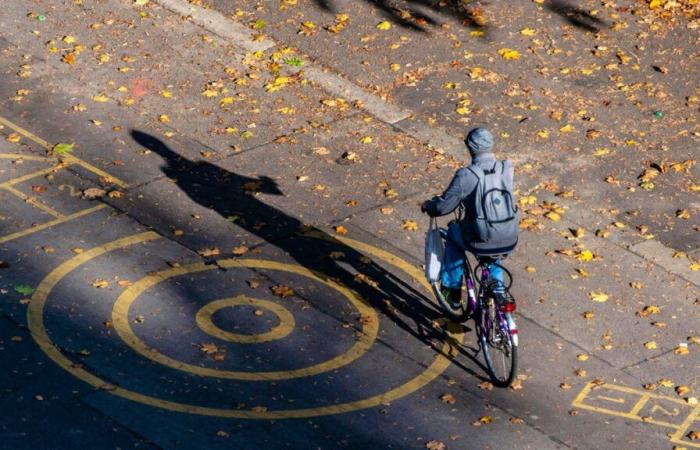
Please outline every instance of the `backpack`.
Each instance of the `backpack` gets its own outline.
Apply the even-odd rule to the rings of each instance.
[[[478,182],[474,199],[474,209],[476,216],[474,229],[477,239],[484,243],[491,243],[516,242],[519,230],[519,211],[513,197],[513,167],[511,161],[496,161],[491,170],[484,170],[476,165],[472,165],[467,168],[478,178]]]

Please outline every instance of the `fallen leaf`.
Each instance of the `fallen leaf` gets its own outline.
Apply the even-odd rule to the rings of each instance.
[[[381,21],[383,22],[378,23],[376,27],[377,29],[384,30],[389,30],[392,26],[390,22],[386,21]]]
[[[416,222],[412,220],[404,220],[401,226],[402,229],[409,231],[415,231],[419,228]]]
[[[602,292],[597,291],[593,291],[588,294],[591,299],[592,300],[596,302],[601,302],[599,303],[605,302],[609,299],[608,295]]]
[[[644,347],[651,350],[657,349],[657,343],[654,341],[649,341],[644,343]]]
[[[347,234],[347,230],[344,226],[340,225],[335,227],[334,226],[334,231],[339,234],[342,235],[343,235]]]
[[[440,400],[444,403],[450,404],[454,404],[456,403],[456,399],[452,394],[446,393],[440,397]]]
[[[507,60],[516,60],[520,58],[520,53],[516,50],[508,48],[502,48],[498,50],[498,54]]]
[[[207,257],[215,256],[220,254],[220,250],[217,248],[205,248],[200,250],[199,249],[198,253],[200,256]]]
[[[295,293],[293,289],[285,285],[279,284],[281,285],[276,285],[272,287],[271,288],[272,293],[277,296],[283,298],[285,298],[290,297],[295,295]]]

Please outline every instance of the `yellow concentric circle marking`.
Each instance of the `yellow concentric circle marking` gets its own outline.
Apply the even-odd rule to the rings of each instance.
[[[267,342],[284,338],[292,332],[295,326],[295,321],[293,315],[283,306],[268,300],[254,298],[242,295],[239,296],[212,301],[197,311],[195,318],[197,324],[200,329],[206,333],[212,336],[225,341],[248,344]],[[223,329],[214,324],[212,317],[215,313],[224,308],[237,306],[251,306],[267,310],[273,313],[279,320],[280,323],[267,332],[256,334],[248,334],[234,333]]]
[[[376,339],[378,332],[378,318],[375,310],[366,304],[356,293],[332,280],[323,278],[312,271],[301,266],[281,263],[275,261],[251,259],[226,259],[217,261],[217,265],[201,263],[197,263],[172,268],[149,275],[136,282],[128,288],[117,298],[112,311],[113,326],[123,341],[137,352],[147,358],[169,367],[202,376],[251,381],[267,380],[274,381],[315,375],[339,368],[350,363],[366,353]],[[150,347],[135,334],[128,319],[130,307],[145,290],[172,277],[222,268],[247,268],[277,270],[297,274],[312,279],[337,291],[347,298],[363,317],[367,317],[355,342],[346,352],[321,363],[297,369],[280,371],[256,372],[221,370],[182,362],[161,353],[156,349]]]
[[[156,232],[145,232],[120,239],[94,248],[75,256],[61,264],[47,275],[35,290],[27,312],[28,326],[33,338],[45,354],[66,371],[96,388],[105,390],[120,397],[147,405],[178,412],[228,418],[268,420],[275,419],[306,418],[345,413],[372,407],[395,400],[415,392],[430,383],[449,367],[452,358],[458,353],[458,349],[451,343],[461,343],[464,336],[464,330],[459,324],[448,323],[449,338],[445,342],[441,351],[436,355],[435,359],[424,371],[405,383],[382,394],[351,402],[318,407],[289,410],[240,410],[206,407],[165,400],[116,386],[89,372],[80,365],[73,364],[52,342],[45,327],[43,315],[48,297],[52,290],[66,275],[87,262],[108,252],[136,244],[155,240],[161,238]],[[430,289],[421,270],[390,253],[364,243],[343,237],[336,237],[339,241],[361,252],[375,257],[405,272],[424,287]]]

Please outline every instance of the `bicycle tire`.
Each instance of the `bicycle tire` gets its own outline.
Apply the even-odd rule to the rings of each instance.
[[[517,375],[518,349],[517,343],[507,326],[504,328],[499,320],[494,320],[492,324],[492,328],[486,331],[491,333],[495,327],[501,335],[501,341],[504,337],[507,343],[499,342],[497,346],[492,342],[492,337],[484,335],[483,330],[485,329],[483,316],[481,319],[481,326],[477,327],[480,332],[479,339],[489,375],[494,386],[501,387],[509,387]],[[491,349],[500,351],[499,347],[504,345],[507,349],[507,355],[501,354],[501,363],[504,369],[501,373],[499,369],[495,350],[492,355]],[[491,302],[484,311],[483,309],[481,314],[494,314],[490,317],[496,317],[495,310],[496,306]],[[506,358],[509,362],[509,369],[505,369],[505,364]],[[507,315],[511,313],[504,313]]]
[[[454,321],[459,322],[466,322],[470,317],[467,304],[464,298],[461,300],[459,308],[454,308],[444,297],[441,292],[438,282],[432,282],[431,285],[433,294],[437,300],[440,307],[447,316]]]

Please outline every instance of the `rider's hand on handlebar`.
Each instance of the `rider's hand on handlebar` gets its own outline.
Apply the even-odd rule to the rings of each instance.
[[[427,212],[427,205],[428,205],[430,201],[428,200],[426,201],[424,201],[421,205],[421,212],[423,213]]]

